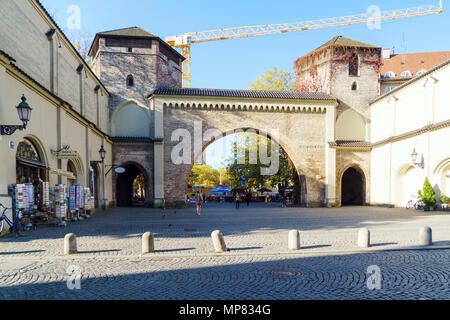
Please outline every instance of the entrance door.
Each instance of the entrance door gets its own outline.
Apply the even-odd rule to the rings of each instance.
[[[146,197],[146,191],[147,181],[144,180],[146,176],[137,166],[132,164],[127,164],[129,165],[123,166],[126,170],[125,173],[118,175],[116,187],[116,192],[117,206],[122,207],[128,207],[139,204],[144,204],[144,201],[139,201],[142,196]],[[142,183],[136,183],[136,181],[143,181],[138,177],[143,177],[144,182],[142,187]]]
[[[364,205],[364,178],[362,174],[357,170],[351,166],[344,174],[342,179],[341,202],[343,206],[360,206]]]

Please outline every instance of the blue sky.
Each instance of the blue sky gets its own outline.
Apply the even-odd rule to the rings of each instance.
[[[439,5],[439,0],[398,0],[394,1],[378,0],[323,0],[307,1],[303,0],[273,1],[249,0],[196,0],[184,1],[172,0],[168,1],[140,0],[42,0],[43,4],[66,34],[77,33],[89,33],[93,36],[98,32],[133,26],[139,26],[157,35],[163,39],[167,36],[206,30],[251,25],[294,22],[364,13],[370,5],[376,5],[383,10],[405,8],[428,4]],[[341,35],[385,48],[395,48],[395,53],[405,53],[450,50],[450,38],[447,33],[450,28],[450,2],[444,0],[444,12],[439,15],[434,15],[383,22],[380,30],[370,30],[365,24],[243,39],[219,41],[192,45],[192,87],[203,88],[218,88],[245,89],[261,74],[275,66],[279,68],[292,71],[295,60],[313,50],[337,35]],[[81,31],[72,33],[67,27],[67,8],[72,5],[78,5],[81,10]],[[217,147],[214,156],[208,155],[207,159],[221,159],[217,152],[224,147]]]

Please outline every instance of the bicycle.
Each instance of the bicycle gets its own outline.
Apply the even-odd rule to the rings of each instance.
[[[26,224],[23,220],[24,213],[23,215],[23,213],[19,211],[19,212],[12,221],[6,216],[6,212],[8,209],[0,203],[0,210],[3,209],[2,215],[0,217],[0,235],[3,231],[4,226],[5,228],[5,221],[9,228],[10,229],[8,229],[10,233],[16,233],[16,237],[21,236],[23,235],[20,232],[21,230],[28,231],[32,229],[33,225],[30,223]]]
[[[419,200],[415,202],[412,200],[410,200],[407,204],[406,209],[410,209],[423,210],[425,206],[425,205],[422,200]]]

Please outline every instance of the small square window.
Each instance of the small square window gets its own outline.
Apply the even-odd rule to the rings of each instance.
[[[127,51],[128,52],[130,53],[133,52],[133,48],[128,48]]]

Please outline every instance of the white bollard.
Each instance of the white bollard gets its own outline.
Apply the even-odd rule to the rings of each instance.
[[[77,252],[77,245],[76,238],[75,234],[67,234],[64,239],[64,254],[67,255],[76,254]]]
[[[217,231],[213,231],[211,235],[214,247],[214,249],[216,253],[220,253],[227,252],[228,250],[225,243],[223,235],[220,230],[215,230]]]
[[[144,233],[142,237],[142,253],[143,255],[146,254],[153,252],[154,252],[154,235],[150,232],[146,232],[148,233]]]
[[[292,230],[289,232],[288,241],[288,249],[291,250],[300,250],[301,246],[300,241],[300,232],[297,230]]]
[[[359,230],[358,237],[358,246],[362,248],[366,248],[370,247],[370,232],[367,228],[363,228]]]
[[[429,227],[422,227],[419,232],[419,241],[420,245],[427,246],[432,245],[432,229]]]

